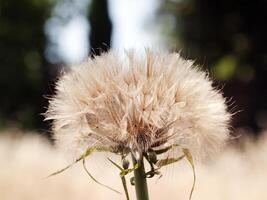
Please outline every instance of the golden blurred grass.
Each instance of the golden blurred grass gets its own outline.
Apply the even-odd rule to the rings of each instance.
[[[47,175],[65,166],[70,161],[66,156],[59,152],[53,147],[43,138],[34,134],[19,134],[17,130],[10,130],[0,134],[0,200],[7,200],[78,200],[92,199],[105,200],[109,199],[120,200],[125,199],[123,195],[116,194],[98,185],[87,177],[79,163],[69,170],[59,175],[46,179],[42,179]],[[267,182],[267,134],[263,134],[262,138],[256,143],[247,140],[243,150],[231,147],[225,148],[224,152],[215,160],[207,162],[201,165],[197,164],[197,179],[196,188],[193,196],[193,200],[262,200],[267,199],[267,192],[266,188]],[[154,179],[149,179],[149,187],[151,200],[161,200],[165,199],[172,200],[187,200],[192,182],[192,172],[189,165],[184,161],[163,169],[163,178],[157,181]],[[87,160],[88,167],[95,176],[101,181],[121,191],[123,191],[118,174],[119,173],[112,165],[107,162],[105,158],[111,155],[99,153]],[[133,187],[128,184],[130,191],[131,199],[135,199]]]

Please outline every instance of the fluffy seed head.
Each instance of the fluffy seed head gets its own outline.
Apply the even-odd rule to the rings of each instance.
[[[138,56],[136,52],[127,52],[125,57],[121,57],[112,52],[106,53],[94,59],[90,59],[79,66],[73,67],[70,72],[64,74],[56,84],[56,94],[51,100],[46,116],[46,120],[53,120],[54,137],[59,144],[77,152],[82,151],[93,145],[100,145],[123,151],[123,149],[129,149],[133,152],[145,152],[152,148],[159,148],[167,144],[176,144],[189,149],[194,154],[205,156],[217,149],[224,143],[229,136],[228,127],[230,116],[226,109],[225,101],[220,92],[214,89],[206,73],[201,71],[194,66],[192,61],[185,60],[176,53],[156,53],[148,50],[144,56]]]

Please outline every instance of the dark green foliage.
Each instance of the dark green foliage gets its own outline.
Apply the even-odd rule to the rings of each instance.
[[[266,16],[267,6],[267,1],[261,0],[250,1],[234,0],[185,0],[177,1],[165,0],[162,11],[166,14],[174,16],[175,22],[175,30],[173,34],[177,42],[176,47],[184,49],[181,51],[185,57],[194,59],[200,65],[208,66],[211,75],[221,81],[219,85],[225,85],[223,89],[226,97],[233,97],[232,101],[236,107],[231,109],[234,111],[243,110],[234,117],[234,121],[233,125],[236,127],[243,126],[248,126],[258,131],[262,128],[258,121],[259,114],[266,113],[267,107],[267,92],[266,88],[267,82],[267,36]]]
[[[109,17],[108,10],[108,0],[92,0],[90,7],[89,15],[89,19],[91,27],[90,39],[91,51],[94,55],[98,55],[102,52],[107,51],[110,47],[111,37],[112,25]]]
[[[42,127],[40,112],[42,112],[42,105],[44,105],[44,101],[42,96],[44,89],[46,80],[46,74],[45,63],[43,55],[45,44],[45,39],[43,30],[43,26],[49,11],[50,5],[48,1],[44,0],[0,0],[0,85],[1,94],[0,101],[0,121],[1,125],[7,125],[9,121],[15,122],[15,124],[24,128]]]
[[[46,21],[50,16],[51,9],[57,0],[0,0],[0,88],[1,92],[0,101],[0,128],[11,126],[16,126],[22,128],[30,129],[47,130],[48,124],[44,123],[42,115],[46,110],[48,100],[43,96],[49,96],[53,93],[55,80],[58,72],[62,64],[58,63],[54,64],[49,63],[45,60],[44,55],[46,43],[46,38],[44,32],[44,25]],[[111,29],[111,24],[107,11],[107,1],[103,0],[92,1],[90,5],[91,36],[90,37],[91,46],[94,50],[93,53],[98,54],[102,51],[106,51],[110,47]],[[103,49],[100,52],[99,48]]]

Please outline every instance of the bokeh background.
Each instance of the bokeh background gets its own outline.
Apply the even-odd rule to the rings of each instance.
[[[267,108],[267,0],[216,0],[64,0],[0,0],[0,144],[0,166],[1,176],[5,176],[0,183],[5,189],[0,189],[0,199],[31,199],[38,199],[35,195],[41,195],[43,199],[51,199],[56,192],[52,187],[47,189],[44,182],[38,189],[30,186],[49,170],[49,166],[44,165],[52,159],[54,163],[65,163],[54,156],[53,147],[43,139],[39,146],[37,137],[51,138],[49,122],[44,122],[41,114],[46,111],[49,96],[54,95],[54,84],[60,74],[87,59],[110,49],[120,51],[131,48],[142,50],[146,47],[180,52],[186,59],[193,59],[202,69],[207,71],[214,80],[214,85],[221,89],[227,99],[229,110],[234,114],[232,124],[232,134],[239,138],[254,138],[258,141],[257,145],[251,142],[249,150],[244,150],[243,144],[236,145],[240,152],[234,154],[235,150],[230,150],[221,159],[221,163],[239,163],[233,166],[229,166],[229,174],[225,176],[225,164],[219,165],[213,168],[215,176],[209,175],[210,170],[205,168],[202,177],[208,174],[207,178],[212,185],[218,181],[233,186],[224,195],[220,188],[211,188],[222,194],[222,199],[266,199],[266,193],[259,187],[254,191],[256,196],[242,195],[245,190],[253,186],[267,184],[261,179],[261,175],[267,179],[262,169],[267,169],[266,157],[262,154],[254,161],[254,153],[267,152],[260,143],[266,144]],[[67,182],[75,181],[68,176],[65,180],[56,180],[64,186],[58,191],[70,190],[69,195],[65,194],[64,199],[82,199],[90,193],[80,193],[81,188],[71,189],[71,185],[66,186]],[[29,182],[29,187],[20,191],[17,187],[25,177],[23,165],[30,174]],[[196,199],[200,199],[210,185],[203,180],[204,185]],[[251,172],[258,164],[263,167],[255,171],[254,177]],[[247,183],[243,189],[238,190],[235,186]],[[250,175],[247,182],[241,178],[246,175]],[[40,189],[45,188],[50,192],[46,193]],[[15,198],[16,193],[24,198]],[[76,190],[72,197],[71,190]],[[55,199],[64,198],[59,195]],[[224,176],[224,182],[219,180]],[[182,192],[185,186],[180,186]],[[204,194],[203,199],[209,199]],[[230,179],[232,169],[234,173]],[[243,155],[247,156],[243,161]],[[11,191],[15,193],[2,191]],[[244,169],[240,168],[245,165]]]
[[[186,58],[192,59],[210,73],[229,101],[229,109],[232,113],[236,113],[232,124],[235,130],[245,129],[247,133],[258,134],[266,127],[267,113],[267,36],[266,14],[267,8],[267,2],[263,0],[248,1],[234,0],[220,0],[216,1],[208,0],[134,0],[128,1],[121,0],[0,0],[0,88],[1,92],[0,105],[0,128],[15,126],[19,128],[47,132],[49,127],[40,114],[44,112],[48,101],[43,97],[53,95],[53,84],[60,72],[71,65],[80,63],[89,56],[97,55],[110,48],[121,50],[131,48],[142,49],[149,47],[179,51]]]

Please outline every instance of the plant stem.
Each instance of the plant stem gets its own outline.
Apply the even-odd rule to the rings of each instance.
[[[134,176],[135,188],[137,200],[149,200],[149,198],[147,184],[146,176],[145,171],[143,159],[143,157],[142,155],[138,161],[133,157],[132,155],[133,163],[134,165],[138,162],[139,166],[135,171],[134,169]]]

